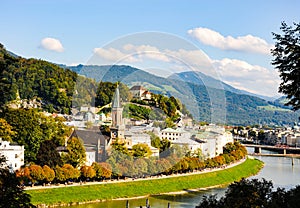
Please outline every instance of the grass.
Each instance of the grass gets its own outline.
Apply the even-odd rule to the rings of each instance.
[[[268,105],[266,106],[258,106],[257,108],[262,110],[273,111],[291,111],[291,110],[278,107],[272,105]]]
[[[94,185],[78,186],[33,190],[27,190],[26,192],[32,196],[31,200],[33,204],[45,204],[49,205],[58,204],[67,204],[99,200],[109,200],[119,198],[125,198],[148,195],[153,195],[163,193],[179,191],[187,189],[192,189],[209,187],[219,185],[225,185],[239,180],[244,177],[248,177],[257,174],[264,165],[261,161],[254,159],[248,159],[243,163],[231,168],[220,171],[194,175],[165,178],[153,180],[136,181],[120,183],[100,184]]]

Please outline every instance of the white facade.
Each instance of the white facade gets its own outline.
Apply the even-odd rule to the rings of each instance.
[[[3,141],[1,137],[0,139],[0,155],[4,155],[5,156],[7,161],[6,162],[9,168],[14,171],[18,170],[22,166],[24,165],[24,146],[15,145],[11,145],[10,142],[6,141]]]
[[[93,149],[95,148],[89,148],[85,147],[86,149],[86,160],[85,165],[90,166],[95,162],[96,162],[96,153],[97,151]]]
[[[185,146],[187,147],[189,151],[194,152],[200,149],[201,149],[203,153],[203,149],[207,149],[206,146],[206,144],[201,141],[196,141],[192,139],[191,138],[191,133],[184,130],[180,128],[174,129],[170,128],[166,128],[160,132],[160,139],[165,139],[169,140],[172,144],[176,144],[181,146],[181,147]]]
[[[190,133],[183,130],[184,129],[177,128],[179,129],[165,128],[167,129],[163,129],[160,133],[160,138],[163,139],[167,139],[171,141],[173,143],[182,143],[182,140],[188,139],[192,136],[191,135]]]
[[[159,156],[159,149],[156,148],[151,146],[151,139],[149,134],[147,134],[140,132],[136,132],[130,131],[132,132],[127,132],[125,135],[125,141],[127,142],[126,144],[128,148],[133,148],[131,147],[137,144],[145,144],[149,146],[152,153],[152,156]]]

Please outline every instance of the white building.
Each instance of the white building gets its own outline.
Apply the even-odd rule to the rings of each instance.
[[[205,142],[192,139],[190,138],[192,137],[191,133],[184,130],[180,128],[174,129],[170,128],[166,128],[161,131],[159,137],[160,135],[160,139],[165,139],[169,140],[172,144],[176,144],[182,147],[187,147],[189,151],[194,152],[200,149],[201,149],[203,153],[203,149],[211,149],[207,147],[206,146]]]
[[[7,161],[6,162],[9,168],[14,171],[18,170],[22,166],[24,165],[24,146],[15,145],[11,145],[10,142],[6,141],[3,141],[1,137],[0,139],[0,155],[4,155],[5,156]]]
[[[139,85],[135,86],[134,86],[131,88],[130,89],[131,94],[132,92],[133,98],[136,98],[142,100],[146,99],[150,100],[151,98],[151,92],[147,91],[145,88]]]
[[[160,134],[160,138],[163,139],[167,139],[171,141],[173,143],[182,143],[182,140],[188,139],[192,136],[191,135],[189,132],[185,131],[184,130],[180,128],[174,129],[170,128],[166,128],[166,129],[161,130]]]
[[[130,149],[132,148],[132,146],[139,144],[145,144],[149,146],[152,153],[152,156],[159,156],[159,149],[156,148],[151,146],[151,139],[149,134],[144,133],[140,132],[129,131],[125,133],[125,139],[127,147]]]

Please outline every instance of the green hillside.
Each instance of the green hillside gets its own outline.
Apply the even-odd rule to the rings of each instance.
[[[235,89],[228,85],[224,86],[226,90],[212,88],[215,82],[217,81],[212,78],[206,78],[211,83],[210,86],[205,86],[201,83],[197,84],[195,79],[191,80],[190,82],[179,79],[159,77],[133,67],[121,65],[107,66],[86,66],[80,65],[78,66],[69,67],[70,69],[88,77],[92,77],[99,81],[109,81],[111,82],[120,81],[130,86],[136,85],[138,84],[143,86],[154,93],[177,97],[182,101],[193,115],[195,119],[199,120],[219,122],[238,125],[265,124],[273,124],[280,125],[291,124],[299,119],[300,113],[298,112],[287,111],[283,105],[275,105],[272,101],[267,101],[261,98],[245,94],[241,94],[241,91],[235,92]]]
[[[35,59],[27,59],[17,56],[10,52],[6,51],[4,47],[0,43],[0,69],[1,73],[0,84],[0,106],[3,106],[12,102],[15,102],[17,98],[22,101],[22,106],[25,102],[29,103],[34,101],[47,111],[52,112],[70,113],[71,105],[78,105],[88,101],[95,97],[96,83],[94,80],[85,78],[77,75],[77,73],[71,70],[62,68],[56,65],[46,61]],[[72,96],[75,88],[78,95]]]
[[[292,124],[297,121],[300,113],[287,110],[288,108],[284,106],[281,100],[271,102],[257,97],[233,92],[229,90],[216,89],[211,86],[205,86],[201,83],[197,84],[194,79],[190,82],[175,79],[159,77],[136,68],[128,66],[88,66],[80,65],[73,67],[59,66],[46,61],[34,59],[27,59],[14,55],[6,50],[1,44],[0,46],[0,68],[1,72],[0,91],[0,105],[3,106],[15,100],[19,97],[27,102],[34,100],[40,104],[44,110],[51,112],[69,113],[72,106],[79,106],[85,104],[92,104],[100,98],[97,95],[98,81],[104,81],[113,82],[120,81],[130,87],[138,84],[142,85],[154,93],[179,98],[182,102],[193,115],[195,119],[208,122],[223,123],[238,125],[263,124],[275,124],[279,125]],[[229,85],[226,89],[231,89]],[[85,76],[78,76],[80,74]]]

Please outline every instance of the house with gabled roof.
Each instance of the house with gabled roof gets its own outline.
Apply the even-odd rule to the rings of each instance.
[[[151,98],[151,92],[150,92],[142,86],[138,85],[136,85],[130,88],[130,92],[132,93],[133,97],[134,98],[142,100],[146,100],[144,99],[150,100]]]

